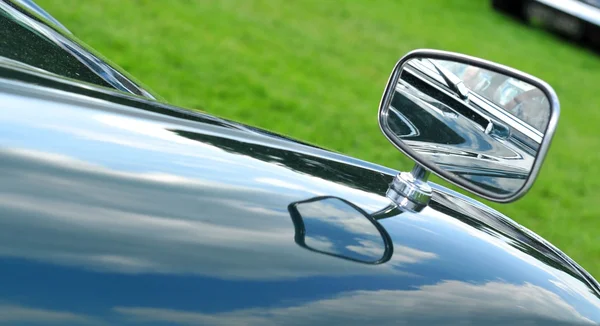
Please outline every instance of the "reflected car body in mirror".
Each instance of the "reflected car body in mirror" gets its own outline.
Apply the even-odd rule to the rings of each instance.
[[[531,77],[504,67],[468,57],[435,51],[431,53],[413,53],[399,63],[388,84],[380,110],[380,125],[389,140],[419,163],[446,179],[491,200],[502,201],[511,201],[523,195],[531,185],[536,175],[554,130],[558,112],[558,102],[551,88]]]
[[[485,132],[481,126],[470,119],[460,114],[434,99],[422,94],[414,95],[419,91],[409,86],[399,85],[397,93],[394,97],[388,118],[390,127],[403,141],[426,159],[431,161],[445,170],[461,176],[478,185],[499,193],[514,193],[522,186],[529,173],[534,157],[525,151],[506,142],[499,141]],[[411,127],[415,131],[411,134],[402,134]]]
[[[404,142],[445,170],[459,175],[480,186],[498,193],[509,194],[518,191],[526,180],[535,158],[534,148],[524,146],[521,142],[515,141],[509,127],[481,116],[472,109],[474,104],[451,100],[444,103],[424,93],[436,92],[432,88],[420,90],[409,82],[416,76],[407,74],[406,79],[401,79],[396,89],[396,93],[393,97],[389,115],[390,127]],[[403,135],[405,127],[401,123],[406,126],[411,125],[418,131],[410,135]]]

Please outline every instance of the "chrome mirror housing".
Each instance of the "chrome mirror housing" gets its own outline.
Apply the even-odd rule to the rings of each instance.
[[[559,116],[559,101],[553,89],[545,82],[520,71],[498,64],[477,58],[455,53],[433,50],[417,50],[409,53],[399,60],[391,74],[380,103],[378,120],[380,128],[388,140],[401,151],[417,162],[416,174],[408,177],[405,173],[398,176],[390,188],[394,200],[399,204],[403,199],[409,209],[414,209],[414,204],[427,205],[427,199],[423,196],[431,193],[424,179],[428,175],[423,169],[430,171],[448,181],[484,198],[498,202],[511,202],[523,196],[531,187],[539,171],[552,139]]]

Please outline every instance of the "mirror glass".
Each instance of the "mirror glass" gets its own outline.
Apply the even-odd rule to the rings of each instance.
[[[391,244],[383,228],[379,227],[376,221],[361,209],[340,198],[324,196],[291,204],[289,208],[295,227],[295,240],[298,245],[314,252],[362,263],[377,264],[389,260]]]
[[[466,63],[422,57],[407,59],[402,66],[397,79],[388,86],[388,92],[391,96],[386,108],[382,108],[382,129],[391,140],[402,148],[411,150],[408,154],[434,172],[469,189],[483,190],[488,197],[510,197],[522,190],[535,167],[535,161],[543,140],[552,112],[552,101],[542,89],[527,82],[516,73],[502,73]]]

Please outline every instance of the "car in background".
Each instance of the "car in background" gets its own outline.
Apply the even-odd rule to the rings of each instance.
[[[492,0],[492,6],[494,9],[513,16],[533,26],[544,28],[576,42],[590,46],[595,49],[600,49],[600,0]]]

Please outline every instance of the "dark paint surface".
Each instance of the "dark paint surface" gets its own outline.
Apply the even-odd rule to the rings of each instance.
[[[377,221],[389,236],[394,250],[390,259],[380,264],[365,264],[315,252],[298,245],[288,205],[324,195],[340,198],[371,214],[390,205],[385,193],[394,171],[202,114],[193,113],[144,100],[45,79],[17,71],[0,69],[0,312],[0,322],[11,324],[45,324],[266,325],[539,325],[599,323],[600,300],[585,278],[558,254],[492,210],[438,186],[432,204],[419,213],[390,211]],[[372,223],[329,223],[331,242],[351,253],[370,248],[354,238],[372,234]],[[342,216],[340,212],[321,208],[322,216]],[[15,83],[15,79],[32,81],[52,88]],[[56,91],[64,88],[79,95]]]

